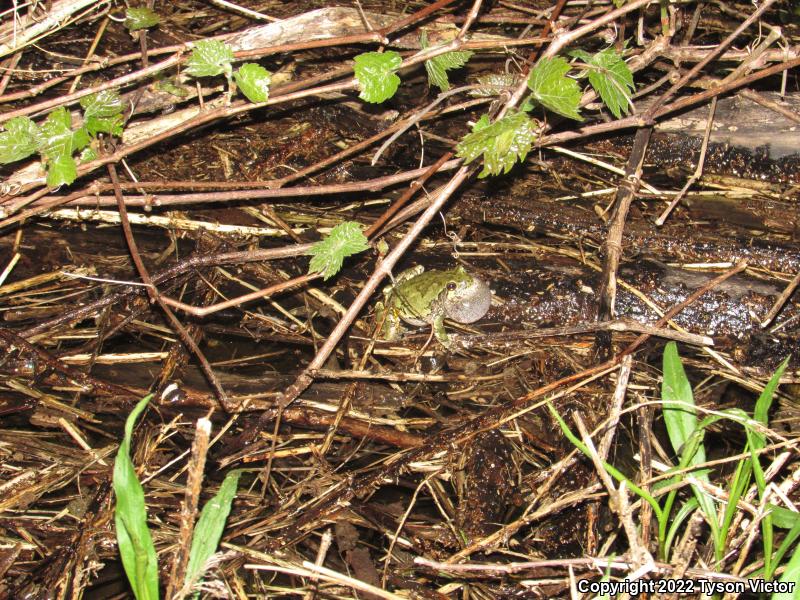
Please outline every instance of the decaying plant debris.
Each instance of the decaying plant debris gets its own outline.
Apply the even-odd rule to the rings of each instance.
[[[183,580],[195,517],[229,472],[243,469],[229,517],[201,589],[204,597],[403,598],[578,598],[580,581],[616,580],[746,582],[786,543],[774,580],[800,571],[792,517],[798,502],[798,331],[800,132],[800,13],[790,0],[654,2],[364,1],[331,6],[321,2],[155,2],[160,25],[132,34],[121,23],[126,5],[57,0],[5,10],[0,23],[0,126],[24,115],[39,123],[62,106],[76,128],[90,117],[80,100],[104,89],[119,91],[125,123],[120,135],[98,135],[96,154],[77,164],[72,185],[49,186],[39,157],[0,165],[0,308],[0,598],[123,598],[131,595],[116,541],[112,471],[127,415],[143,396],[154,394],[132,437],[131,456],[143,486],[164,598],[192,597]],[[518,114],[531,66],[575,50],[594,53],[611,46],[623,54],[637,91],[618,117],[582,78],[581,123],[543,104],[529,111],[540,125],[530,153],[505,174],[478,179],[481,159],[465,165],[457,146],[483,115]],[[391,275],[415,265],[444,270],[459,264],[491,284],[492,308],[478,323],[446,325],[454,347],[444,349],[425,327],[392,342],[376,339],[375,303]],[[760,391],[788,356],[760,444],[734,419],[708,423],[703,444],[710,470],[664,476],[686,449],[671,447],[662,402],[662,356],[678,343],[701,419],[738,408],[752,417]],[[271,72],[269,98],[256,104],[233,94],[224,77],[186,77],[192,44],[209,37],[227,42],[240,60],[256,62]],[[361,223],[372,245],[329,280],[308,272],[309,248],[345,220]],[[353,58],[378,49],[399,54],[402,86],[383,104],[361,101]],[[721,549],[701,508],[689,509],[700,479],[723,518],[730,480],[752,452],[757,470],[752,486],[742,490]],[[659,547],[658,509],[609,476],[608,463],[661,502],[673,488],[683,513],[669,553]],[[466,67],[451,72],[448,92],[429,86],[423,62],[447,52],[473,50]],[[505,87],[488,94],[480,76],[507,74]],[[567,439],[552,408],[585,445],[583,453]]]

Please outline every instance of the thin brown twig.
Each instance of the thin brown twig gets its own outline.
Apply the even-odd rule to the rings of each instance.
[[[664,105],[670,99],[684,86],[690,81],[712,61],[728,48],[739,35],[763,15],[765,11],[778,0],[765,0],[755,11],[705,57],[684,74],[679,80],[674,83],[672,87],[659,97],[655,103],[651,106],[643,117],[646,122],[650,122]]]
[[[142,282],[146,284],[145,289],[152,303],[158,303],[167,319],[186,347],[195,355],[206,378],[223,406],[228,407],[227,395],[221,386],[210,364],[192,336],[188,332],[169,307],[163,300],[140,256],[128,217],[122,192],[117,185],[115,190],[123,233],[133,261]],[[115,166],[109,163],[108,168],[112,183],[119,184]]]
[[[762,328],[766,328],[775,318],[800,284],[800,272],[798,272],[784,289],[776,299],[771,308],[760,324]]]

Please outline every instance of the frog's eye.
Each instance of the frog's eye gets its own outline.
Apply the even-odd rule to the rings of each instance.
[[[457,284],[454,282],[448,282],[446,287],[448,291],[455,291],[457,287]]]

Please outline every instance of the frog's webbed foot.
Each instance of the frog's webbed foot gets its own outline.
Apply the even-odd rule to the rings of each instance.
[[[397,339],[403,330],[400,317],[392,310],[386,310],[384,303],[379,301],[375,306],[376,322],[379,328],[377,337],[382,340],[393,341]]]
[[[433,332],[436,338],[443,346],[449,350],[453,350],[454,346],[445,329],[444,324],[444,316],[440,317],[436,317],[432,322]]]

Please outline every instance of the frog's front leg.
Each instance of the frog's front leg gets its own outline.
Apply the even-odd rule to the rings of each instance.
[[[403,330],[401,319],[393,309],[386,309],[384,303],[379,301],[375,306],[376,321],[380,328],[378,334],[379,339],[390,341],[395,341]]]
[[[444,315],[439,315],[433,318],[432,325],[434,334],[437,340],[447,349],[452,349],[452,343],[444,327]]]

